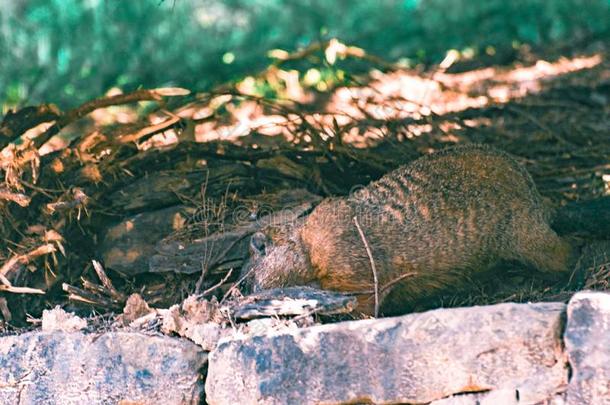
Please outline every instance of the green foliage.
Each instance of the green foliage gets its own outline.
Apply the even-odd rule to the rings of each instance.
[[[608,32],[610,24],[610,2],[606,0],[259,0],[145,0],[131,1],[109,0],[0,0],[0,53],[0,103],[6,108],[26,103],[54,102],[65,108],[100,95],[114,86],[129,90],[142,86],[149,87],[175,85],[202,90],[221,82],[240,79],[263,68],[269,61],[265,51],[276,48],[293,50],[319,40],[337,37],[344,43],[353,44],[390,60],[406,59],[416,62],[439,62],[447,49],[472,49],[474,54],[485,49],[506,49],[517,43],[541,44]]]

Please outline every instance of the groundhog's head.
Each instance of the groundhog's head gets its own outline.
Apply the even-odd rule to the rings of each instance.
[[[250,241],[250,255],[241,272],[243,292],[252,293],[266,289],[308,284],[311,280],[311,272],[309,259],[305,248],[301,240],[297,226],[288,228],[282,227],[257,232],[252,235]]]

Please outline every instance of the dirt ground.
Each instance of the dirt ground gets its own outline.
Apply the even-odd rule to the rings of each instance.
[[[101,314],[120,311],[129,293],[140,292],[152,306],[169,306],[196,292],[222,297],[236,279],[240,260],[201,260],[199,272],[127,272],[103,262],[108,253],[108,236],[139,214],[158,212],[169,227],[147,223],[148,245],[163,240],[166,246],[177,241],[186,246],[198,239],[229,232],[250,218],[258,219],[283,208],[290,202],[281,197],[283,191],[301,189],[318,196],[342,195],[419,156],[456,144],[477,142],[493,145],[516,156],[531,173],[542,195],[556,208],[574,201],[592,200],[610,194],[610,64],[607,46],[597,42],[577,49],[537,53],[524,49],[512,65],[500,66],[452,60],[450,53],[441,65],[418,69],[404,69],[372,59],[368,73],[349,75],[338,68],[335,73],[343,78],[342,85],[304,85],[296,71],[278,62],[256,75],[207,93],[189,93],[180,89],[141,90],[130,94],[115,92],[65,113],[52,106],[39,106],[7,116],[0,127],[4,183],[0,188],[2,240],[0,244],[0,306],[5,330],[22,326],[56,303],[80,312]],[[564,285],[537,278],[514,266],[492,280],[473,280],[473,290],[450,293],[429,306],[459,306],[511,301],[565,300],[571,293]],[[590,268],[585,288],[610,289],[610,263],[597,261]],[[569,235],[583,243],[604,237],[583,232]],[[256,90],[261,83],[274,89],[274,97],[262,97]],[[134,242],[133,254],[147,257],[149,251]],[[330,43],[321,48],[322,54],[337,44]],[[24,133],[19,144],[8,144]]]

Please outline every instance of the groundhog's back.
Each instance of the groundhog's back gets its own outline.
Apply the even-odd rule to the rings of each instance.
[[[529,174],[515,159],[500,151],[479,145],[452,148],[423,157],[386,175],[345,199],[331,199],[320,204],[308,218],[301,230],[301,238],[309,256],[314,276],[322,288],[341,291],[363,292],[364,305],[371,304],[371,291],[377,288],[388,307],[401,308],[401,304],[415,301],[448,287],[457,288],[468,281],[473,273],[487,271],[501,260],[517,260],[543,271],[566,271],[570,247],[551,230],[540,196]],[[368,254],[356,225],[357,221],[372,254]],[[378,278],[377,287],[373,282],[371,257],[375,264]]]

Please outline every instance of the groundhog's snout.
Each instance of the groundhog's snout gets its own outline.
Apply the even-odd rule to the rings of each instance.
[[[249,246],[250,256],[242,269],[241,276],[243,280],[244,291],[255,292],[265,289],[295,285],[305,285],[310,283],[314,277],[307,252],[305,250],[298,231],[301,227],[288,225],[284,233],[274,233],[274,238],[263,232],[256,232],[251,237]]]
[[[247,294],[256,292],[261,290],[261,286],[257,282],[257,275],[261,275],[262,273],[260,268],[264,265],[263,261],[266,254],[266,247],[268,243],[267,236],[262,232],[256,232],[250,237],[249,244],[249,257],[242,267],[240,275],[240,287],[242,292]]]
[[[250,239],[249,248],[250,256],[263,257],[265,254],[266,245],[268,244],[267,237],[264,233],[259,231],[253,234]]]

